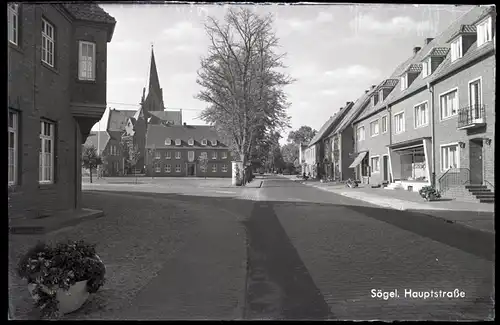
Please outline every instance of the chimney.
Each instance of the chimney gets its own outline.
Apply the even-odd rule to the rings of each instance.
[[[415,56],[421,49],[421,47],[414,47],[413,50]]]
[[[426,37],[425,42],[426,45],[430,43],[434,38],[427,38]]]
[[[187,126],[187,123],[185,122],[182,124],[185,126]]]
[[[372,85],[372,89],[374,89],[376,86],[377,85]]]
[[[346,102],[346,107],[350,105],[352,103],[350,102]]]
[[[365,90],[365,94],[369,92],[369,90]]]

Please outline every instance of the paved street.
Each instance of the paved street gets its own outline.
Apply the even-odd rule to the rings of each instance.
[[[100,294],[96,295],[105,307],[87,307],[86,311],[65,316],[70,319],[86,318],[127,319],[341,319],[364,320],[476,320],[493,319],[494,235],[413,212],[384,209],[371,204],[327,192],[276,176],[267,176],[261,188],[235,188],[225,189],[232,194],[212,194],[222,189],[215,187],[200,192],[201,186],[185,186],[181,195],[163,185],[108,187],[97,187],[85,194],[88,207],[104,209],[106,217],[85,223],[75,228],[50,235],[54,238],[81,236],[96,241],[104,260],[109,263],[111,279]],[[405,290],[428,292],[435,290],[464,292],[464,298],[405,298]],[[399,298],[382,299],[372,296],[372,290],[398,291]]]

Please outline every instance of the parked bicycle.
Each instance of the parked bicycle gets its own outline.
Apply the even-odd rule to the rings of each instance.
[[[349,178],[346,182],[346,187],[352,188],[356,188],[358,187],[358,183],[355,181]]]

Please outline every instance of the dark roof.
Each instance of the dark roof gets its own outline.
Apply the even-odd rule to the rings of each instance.
[[[124,131],[107,131],[110,137],[110,139],[117,140],[117,141],[121,141],[122,136],[123,132]]]
[[[89,145],[93,145],[97,150],[98,148],[98,153],[100,156],[105,149],[108,142],[110,138],[109,134],[105,131],[91,131],[85,142],[85,146]]]
[[[423,60],[428,57],[430,56],[433,57],[446,57],[450,49],[446,47],[435,47],[431,49],[422,59]]]
[[[107,126],[108,125],[107,129],[112,131],[116,131],[120,130],[123,131],[129,118],[133,118],[136,112],[135,110],[117,110],[111,109],[109,113],[108,122]]]
[[[176,120],[180,121],[181,119],[181,111],[151,111],[148,113],[154,116],[163,121],[176,121]]]
[[[422,70],[422,64],[418,63],[412,63],[414,64],[410,64],[405,71],[405,72],[414,73],[420,73]]]
[[[111,16],[98,5],[98,4],[86,2],[87,3],[69,3],[63,4],[66,9],[77,19],[97,22],[113,24],[116,23],[115,18]]]
[[[396,86],[399,81],[398,79],[387,79],[381,83],[377,88],[377,89],[384,88],[392,88]]]
[[[331,132],[332,128],[336,126],[336,122],[340,122],[342,118],[346,115],[351,108],[353,104],[349,102],[349,105],[347,105],[339,110],[339,111],[329,118],[327,122],[325,123],[311,140],[307,146],[311,146],[321,140]]]
[[[217,147],[227,147],[213,126],[199,125],[173,125],[169,126],[159,125],[149,125],[146,136],[146,148],[156,148],[179,147],[174,145],[168,146],[165,145],[165,139],[170,138],[174,144],[176,139],[181,139],[181,147],[188,147],[188,140],[192,138],[195,142],[194,146],[201,146],[201,140],[206,139],[210,142],[206,147],[213,147],[210,143],[211,140],[217,140],[218,142]]]
[[[459,35],[466,34],[475,34],[476,32],[476,26],[474,25],[462,25],[451,35],[453,36],[450,36],[447,42],[449,42],[455,38]]]

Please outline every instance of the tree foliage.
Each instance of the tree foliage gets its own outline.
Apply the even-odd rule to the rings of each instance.
[[[128,167],[134,169],[135,169],[137,164],[141,157],[141,152],[136,144],[134,144],[133,137],[131,136],[124,136],[126,135],[122,136],[121,143],[120,143],[123,154]]]
[[[285,162],[286,163],[292,164],[294,166],[299,166],[299,147],[297,144],[293,143],[286,143],[281,149],[282,155]]]
[[[203,154],[198,157],[198,161],[200,168],[203,172],[206,179],[206,175],[208,167],[208,160],[209,162],[207,155],[205,151]]]
[[[270,132],[288,127],[289,121],[286,111],[289,105],[283,87],[294,82],[291,78],[278,70],[284,67],[282,60],[284,56],[276,53],[278,41],[272,29],[273,23],[272,16],[260,17],[247,8],[239,10],[230,10],[222,23],[209,16],[205,27],[210,43],[207,55],[201,59],[201,68],[198,72],[197,83],[203,88],[195,97],[207,103],[208,107],[200,114],[201,119],[215,126],[221,135],[228,139],[233,151],[245,165],[252,154],[256,154],[255,148],[259,141],[270,134]]]
[[[92,184],[92,171],[102,164],[102,159],[99,155],[94,145],[90,144],[83,147],[82,154],[82,166],[87,169],[89,170],[90,176],[90,181]]]
[[[308,144],[316,134],[318,132],[309,126],[301,126],[298,130],[290,132],[287,139],[288,141],[298,145],[303,144]]]

